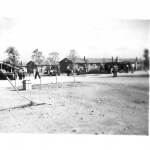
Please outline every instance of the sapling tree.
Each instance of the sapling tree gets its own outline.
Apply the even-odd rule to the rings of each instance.
[[[32,56],[31,57],[33,61],[38,62],[38,64],[40,64],[41,66],[41,64],[44,59],[44,57],[41,51],[38,51],[38,49],[36,49],[32,52]]]
[[[37,62],[40,67],[41,67],[42,63],[44,60],[45,59],[41,51],[38,51],[38,49],[36,49],[32,52],[32,56],[31,57],[33,61]],[[41,83],[41,77],[40,79],[40,85]],[[32,67],[32,69],[33,69],[33,68]]]
[[[48,56],[47,60],[54,66],[57,71],[56,72],[56,84],[57,82],[57,75],[59,71],[59,67],[58,62],[59,58],[58,55],[60,55],[56,52],[52,52],[48,54]]]
[[[72,61],[73,65],[72,63],[73,76],[74,80],[75,83],[75,64],[77,60],[79,57],[76,51],[75,50],[74,48],[73,50],[70,50],[69,52],[69,56],[68,54],[67,58]]]

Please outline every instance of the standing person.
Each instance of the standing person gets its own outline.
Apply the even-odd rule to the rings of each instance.
[[[101,63],[100,65],[100,69],[99,67],[100,71],[101,74],[101,72],[103,67]]]
[[[86,74],[86,66],[84,64],[84,74]]]
[[[73,77],[74,73],[75,67],[73,66],[72,65],[70,72],[71,70],[71,74]]]
[[[22,70],[19,70],[18,77],[19,75],[19,80],[22,80]]]
[[[110,74],[112,74],[113,70],[113,65],[111,63],[110,70]]]
[[[57,74],[60,75],[60,66],[57,66]]]
[[[78,76],[80,73],[80,67],[78,65],[77,74]]]
[[[41,79],[41,78],[39,74],[40,69],[37,67],[35,73],[35,80],[38,75],[39,79]]]
[[[24,70],[22,70],[22,75],[24,81],[25,78],[25,74]]]
[[[83,74],[84,69],[82,65],[81,68],[81,74]]]
[[[131,65],[132,74],[133,72],[134,74],[134,68],[135,66],[133,62]]]
[[[127,63],[126,68],[126,73],[128,73],[129,67]]]
[[[70,65],[68,65],[67,68],[67,76],[69,76],[71,72]]]
[[[113,75],[114,73],[113,77],[117,77],[117,73],[118,69],[117,65],[115,64],[113,68]]]

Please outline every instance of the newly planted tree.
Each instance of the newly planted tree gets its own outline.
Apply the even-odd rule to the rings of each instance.
[[[88,69],[89,60],[87,59],[85,59],[84,62],[84,66],[85,68],[84,73],[87,73]]]
[[[41,63],[44,59],[44,57],[41,51],[38,51],[38,49],[35,49],[32,53],[32,57],[31,55],[32,60],[39,63],[40,65]]]
[[[60,55],[56,52],[52,52],[48,54],[48,59],[47,57],[48,62],[49,62],[54,66],[56,73],[56,84],[57,82],[57,75],[59,71],[59,70],[58,66],[59,68],[58,63],[59,58],[58,55]]]
[[[74,49],[69,51],[69,55],[66,57],[73,62],[72,71],[73,69],[73,75],[74,81],[75,83],[75,64],[77,60],[79,57],[76,51]]]
[[[33,61],[37,62],[40,67],[41,67],[43,60],[44,62],[44,57],[41,51],[38,51],[38,49],[35,49],[33,52],[31,57]],[[40,79],[40,85],[41,83],[41,77]]]

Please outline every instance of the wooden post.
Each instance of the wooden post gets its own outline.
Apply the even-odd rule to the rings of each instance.
[[[16,86],[16,70],[15,72],[15,88]]]

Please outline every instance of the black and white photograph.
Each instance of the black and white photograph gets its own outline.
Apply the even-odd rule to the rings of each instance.
[[[122,136],[149,137],[149,48],[150,20],[145,18],[132,18],[111,18],[105,17],[99,9],[104,9],[98,1],[59,1],[46,1],[35,1],[29,5],[28,3],[17,3],[10,2],[10,6],[5,3],[5,10],[8,11],[13,8],[12,15],[5,15],[0,18],[0,134],[4,135],[12,134],[31,135],[47,135],[52,137],[56,135],[83,136],[101,137],[110,136],[118,137]],[[16,12],[15,8],[18,8]]]

